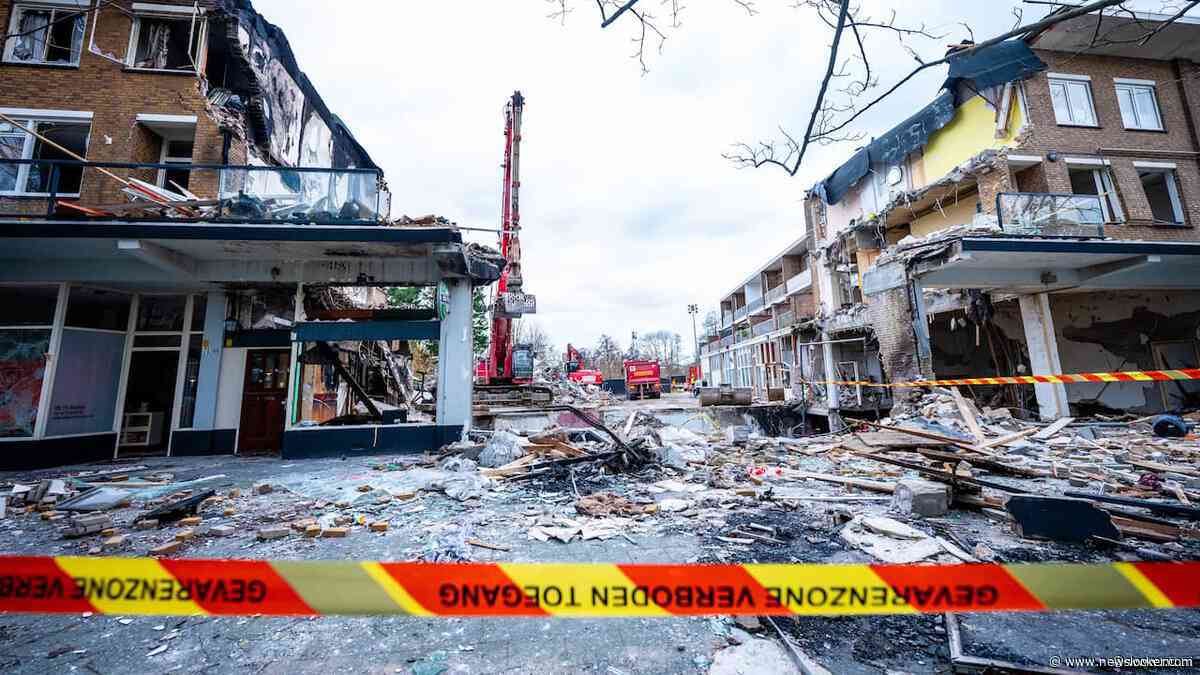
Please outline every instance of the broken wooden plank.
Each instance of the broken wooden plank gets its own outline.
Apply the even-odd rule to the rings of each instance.
[[[491,550],[506,552],[512,551],[510,547],[489,543],[474,539],[466,539],[466,543],[470,545]]]
[[[964,422],[978,444],[984,442],[985,438],[975,413],[970,405],[960,392],[957,387],[949,387],[950,391],[961,416]]]
[[[1039,440],[1046,440],[1057,434],[1075,420],[1071,417],[1065,417],[1051,423],[1047,426],[1042,428],[1032,435],[1033,438]]]
[[[1136,467],[1151,471],[1176,473],[1194,477],[1200,477],[1200,470],[1184,466],[1164,464],[1146,460],[1139,460],[1130,458],[1125,460],[1126,463]]]
[[[873,423],[865,420],[856,420],[856,422],[876,429],[892,431],[930,440],[938,441],[944,444],[949,444],[969,450],[978,450],[977,446],[966,440],[943,435],[923,430],[913,429],[906,427],[890,426]]]
[[[995,439],[980,444],[976,449],[981,451],[991,448],[1005,445],[1012,442],[1032,435],[1038,432],[1037,428],[1028,429]]]
[[[1089,492],[1073,491],[1066,491],[1064,496],[1076,498],[1087,499],[1092,501],[1130,506],[1149,510],[1156,513],[1200,519],[1200,508],[1175,504],[1101,494]]]

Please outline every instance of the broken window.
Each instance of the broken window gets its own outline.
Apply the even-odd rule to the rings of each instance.
[[[23,6],[19,5],[13,10],[4,57],[7,62],[64,65],[78,65],[82,48],[85,24],[84,14],[68,10]]]
[[[1115,186],[1107,169],[1085,169],[1069,168],[1068,172],[1073,194],[1099,196],[1105,222],[1115,223],[1125,221],[1117,195]]]
[[[173,164],[188,165],[192,164],[193,143],[189,141],[175,141],[164,139],[162,143],[162,154],[159,163],[166,164]],[[189,188],[190,170],[183,168],[159,169],[158,185],[169,190],[177,191],[181,188],[185,190]]]
[[[1139,175],[1155,221],[1176,224],[1182,224],[1184,220],[1183,211],[1174,169],[1163,170],[1140,170]]]
[[[27,132],[32,131],[79,156],[86,156],[90,123],[29,120],[17,120],[19,127],[0,122],[0,194],[49,194],[53,186],[54,176],[53,165],[46,163],[5,163],[4,159],[74,160],[73,156]],[[77,196],[81,186],[82,166],[58,164],[56,193],[62,196]]]
[[[45,371],[46,360],[59,291],[57,285],[17,286],[0,286],[0,438],[32,437],[36,423]]]
[[[175,18],[140,16],[134,18],[131,40],[129,67],[156,70],[199,70],[200,48],[205,27],[205,22],[190,15]]]
[[[1090,88],[1090,82],[1086,76],[1057,75],[1049,77],[1050,90],[1057,123],[1063,125],[1097,126]]]

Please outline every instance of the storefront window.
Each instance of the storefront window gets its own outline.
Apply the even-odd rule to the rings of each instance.
[[[81,287],[72,287],[70,292],[65,322],[68,327],[87,328],[126,332],[128,327],[130,296],[124,293]]]
[[[182,332],[184,325],[184,317],[186,306],[186,296],[180,295],[163,296],[155,295],[144,295],[140,297],[136,330],[140,332]]]
[[[46,429],[46,436],[104,433],[113,430],[126,337],[124,333],[66,328],[63,331]]]
[[[58,285],[17,285],[15,286],[0,286],[0,327],[23,327],[42,326],[49,327],[53,324],[58,295]]]
[[[0,329],[0,437],[31,437],[34,431],[46,367],[46,355],[49,350],[51,329]]]

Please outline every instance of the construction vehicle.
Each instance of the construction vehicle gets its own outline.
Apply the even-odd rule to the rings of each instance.
[[[623,364],[625,379],[627,399],[660,398],[662,390],[660,363],[656,360],[625,360]]]
[[[603,376],[600,370],[588,369],[580,352],[568,343],[564,361],[567,379],[581,384],[590,384],[598,386],[603,383]]]
[[[521,129],[524,99],[520,92],[516,90],[505,107],[504,150],[500,244],[500,252],[506,262],[499,278],[493,303],[489,345],[487,355],[476,367],[475,403],[511,405],[547,404],[552,401],[552,391],[547,387],[533,385],[534,361],[531,345],[514,344],[514,319],[536,312],[536,297],[523,292],[521,264],[519,194],[520,183],[519,172]]]

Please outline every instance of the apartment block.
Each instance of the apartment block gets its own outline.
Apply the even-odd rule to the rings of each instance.
[[[470,420],[471,288],[499,278],[497,261],[467,255],[459,230],[438,221],[419,227],[390,220],[390,197],[382,171],[301,70],[285,35],[244,0],[130,2],[126,0],[0,0],[6,35],[0,65],[0,467],[43,466],[124,456],[273,452],[289,457],[413,449],[422,451],[459,436]],[[435,415],[407,420],[404,365],[395,351],[409,338],[441,341]],[[441,311],[385,311],[380,286],[437,286]]]
[[[1200,23],[1188,16],[1166,26],[1143,45],[1137,39],[1168,16],[1103,16],[1083,15],[1019,39],[951,55],[947,80],[933,101],[853,153],[845,163],[807,192],[804,213],[815,304],[807,337],[801,328],[792,330],[793,340],[813,345],[793,356],[791,390],[816,414],[842,415],[906,404],[902,388],[892,401],[880,388],[831,382],[902,382],[925,379],[1193,368],[1200,364],[1200,278],[1195,272],[1200,252],[1200,139],[1197,135]],[[1195,405],[1200,386],[1187,382],[1122,382],[1097,380],[1086,384],[972,385],[969,392],[981,405],[1002,406],[1042,419],[1117,410],[1149,413]],[[758,294],[747,285],[722,299],[722,307],[747,307]],[[733,316],[735,342],[740,326],[753,326],[748,316]]]

